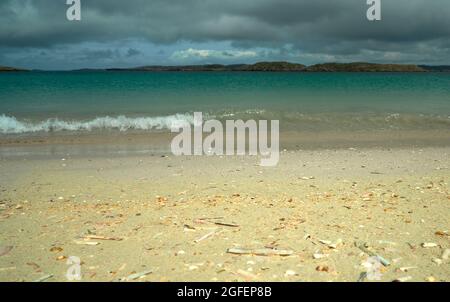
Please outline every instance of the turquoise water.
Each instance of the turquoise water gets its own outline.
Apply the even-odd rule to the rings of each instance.
[[[168,129],[173,119],[189,119],[191,112],[200,111],[211,117],[222,119],[280,119],[281,129],[325,130],[330,129],[437,129],[450,130],[450,73],[253,73],[201,72],[197,73],[143,72],[31,72],[27,73],[0,73],[0,133],[20,133],[46,131],[86,131],[111,128],[125,131],[131,129],[145,130]]]

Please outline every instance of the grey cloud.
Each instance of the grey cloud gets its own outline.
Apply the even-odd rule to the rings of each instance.
[[[382,0],[382,21],[373,23],[366,20],[367,5],[365,0],[204,0],[82,0],[82,20],[78,22],[68,22],[65,17],[67,6],[64,0],[3,0],[0,4],[0,40],[2,48],[29,48],[50,49],[58,46],[89,42],[109,43],[127,39],[142,39],[154,44],[169,45],[182,41],[196,43],[209,43],[229,41],[233,46],[240,48],[264,47],[275,50],[281,58],[288,44],[291,48],[284,56],[292,55],[294,50],[304,54],[325,54],[338,57],[363,55],[368,53],[395,52],[404,53],[406,59],[413,54],[431,57],[438,54],[440,60],[449,63],[450,17],[450,2],[446,0]],[[129,58],[139,55],[130,49]]]
[[[141,52],[135,49],[131,48],[129,48],[126,55],[127,57],[131,57],[136,56],[141,54]]]

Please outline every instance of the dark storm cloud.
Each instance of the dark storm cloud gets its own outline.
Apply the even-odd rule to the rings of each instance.
[[[8,48],[23,48],[50,49],[63,45],[75,45],[83,43],[111,43],[127,39],[139,39],[155,45],[172,45],[179,42],[200,43],[218,43],[226,41],[236,48],[252,49],[259,47],[271,49],[281,57],[288,44],[290,52],[284,56],[288,58],[296,51],[306,54],[327,54],[337,59],[370,53],[397,52],[404,54],[403,59],[424,57],[423,61],[437,60],[449,62],[450,51],[448,46],[450,38],[450,0],[382,0],[382,21],[373,23],[366,20],[367,0],[159,0],[82,0],[82,22],[68,22],[65,13],[67,6],[64,0],[2,0],[0,4],[0,46],[3,51]],[[127,55],[134,57],[141,51],[133,48]]]
[[[131,48],[129,48],[126,55],[127,57],[131,57],[136,56],[141,54],[141,52],[135,49]]]

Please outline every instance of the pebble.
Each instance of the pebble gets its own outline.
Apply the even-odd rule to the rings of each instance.
[[[398,269],[403,272],[408,272],[409,270],[417,268],[417,267],[412,266],[410,267],[402,267]]]
[[[296,274],[296,272],[292,270],[288,270],[285,272],[285,276],[295,276]]]
[[[328,266],[320,265],[316,267],[316,271],[323,272],[329,272],[329,268]]]
[[[445,249],[443,253],[441,258],[444,260],[448,260],[450,256],[450,249]]]
[[[441,265],[443,261],[441,260],[443,259],[436,258],[435,257],[432,261],[438,265]]]
[[[135,273],[130,275],[123,280],[125,281],[131,281],[142,278],[147,275],[152,273],[152,271],[150,270],[146,270],[148,271],[144,271],[139,273]]]
[[[237,272],[237,274],[242,276],[243,277],[247,279],[255,279],[258,277],[250,272],[240,269]]]
[[[315,259],[319,259],[326,258],[330,255],[326,254],[315,253],[314,255],[313,253],[313,258]]]
[[[394,282],[405,282],[410,280],[413,278],[410,276],[404,276],[406,277],[401,277],[394,280]]]

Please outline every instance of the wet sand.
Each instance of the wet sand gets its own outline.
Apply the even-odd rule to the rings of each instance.
[[[82,281],[117,281],[139,272],[149,273],[135,281],[357,281],[366,269],[363,264],[370,258],[367,250],[388,260],[390,265],[379,268],[381,281],[405,280],[414,281],[450,281],[450,261],[442,256],[450,246],[450,190],[450,147],[405,148],[324,149],[282,152],[278,166],[274,168],[261,168],[256,157],[175,157],[169,154],[114,154],[98,156],[75,152],[76,156],[53,153],[43,158],[30,153],[15,157],[3,151],[0,163],[0,281],[32,281],[47,275],[53,275],[46,281],[66,281],[67,257],[74,256],[81,258]],[[226,252],[231,248],[289,250],[289,256],[237,255]],[[364,243],[367,251],[360,248]]]

